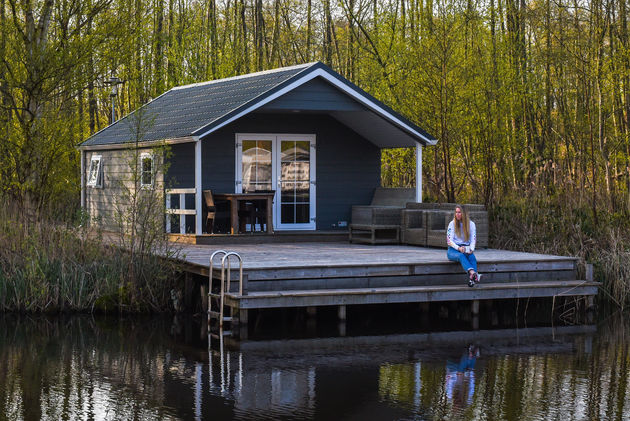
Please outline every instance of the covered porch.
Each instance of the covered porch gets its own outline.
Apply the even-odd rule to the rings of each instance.
[[[381,181],[381,150],[389,148],[415,148],[416,174],[415,191],[409,201],[422,202],[422,154],[424,145],[434,145],[437,140],[403,117],[326,67],[316,65],[292,83],[277,91],[271,90],[238,113],[198,131],[188,142],[171,145],[170,166],[165,178],[172,188],[166,190],[167,233],[172,234],[202,236],[206,235],[277,234],[284,232],[347,232],[350,223],[352,205],[369,205]],[[216,212],[214,221],[208,225],[208,212]],[[227,229],[217,220],[230,218]],[[219,202],[230,202],[223,209]],[[208,201],[209,191],[213,197]]]

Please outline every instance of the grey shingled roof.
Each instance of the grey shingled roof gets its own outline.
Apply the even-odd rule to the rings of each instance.
[[[279,85],[315,63],[257,73],[231,78],[173,88],[142,107],[142,125],[147,128],[140,141],[150,141],[179,138],[193,135],[195,131],[220,118],[235,109]],[[81,146],[88,146],[127,143],[135,141],[134,129],[139,115],[136,111],[91,136]]]
[[[322,69],[345,84],[349,88],[370,99],[422,135],[426,140],[433,141],[435,138],[413,123],[350,82],[320,62],[306,64],[255,73],[224,79],[173,88],[135,111],[93,135],[79,146],[84,147],[122,144],[137,141],[155,141],[182,138],[199,135],[229,119],[251,105],[271,95],[305,74],[317,69]],[[137,140],[134,134],[138,115],[142,115],[142,125],[146,128]]]

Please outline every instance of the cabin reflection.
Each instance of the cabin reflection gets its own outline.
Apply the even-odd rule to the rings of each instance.
[[[260,359],[255,356],[249,357],[241,352],[217,351],[209,350],[210,393],[219,395],[234,401],[234,410],[238,412],[255,413],[262,411],[271,411],[278,416],[291,414],[298,407],[301,411],[315,408],[315,386],[316,382],[315,367],[302,368],[293,366],[282,367],[274,366],[270,368],[265,359]]]

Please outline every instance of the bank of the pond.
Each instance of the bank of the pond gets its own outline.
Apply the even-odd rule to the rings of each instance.
[[[97,231],[78,221],[64,223],[51,220],[28,222],[18,217],[7,217],[5,212],[0,219],[0,311],[37,312],[140,312],[169,310],[171,292],[177,276],[177,268],[163,259],[151,254],[148,247],[122,247],[118,245],[105,246],[102,238]]]
[[[625,212],[612,212],[602,209],[595,210],[586,202],[582,202],[576,197],[558,194],[554,196],[542,194],[509,198],[490,207],[490,247],[502,249],[579,257],[579,268],[584,276],[585,263],[592,263],[594,267],[594,279],[602,283],[602,292],[598,295],[600,302],[623,308],[630,303],[630,219]]]

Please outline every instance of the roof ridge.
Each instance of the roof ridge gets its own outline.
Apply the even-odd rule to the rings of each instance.
[[[265,70],[253,73],[249,73],[241,75],[219,79],[185,85],[177,86],[170,89],[171,91],[203,86],[208,85],[216,83],[235,80],[247,78],[257,76],[285,71],[294,69],[307,68],[314,65],[318,63],[317,61],[307,63],[279,68]]]

